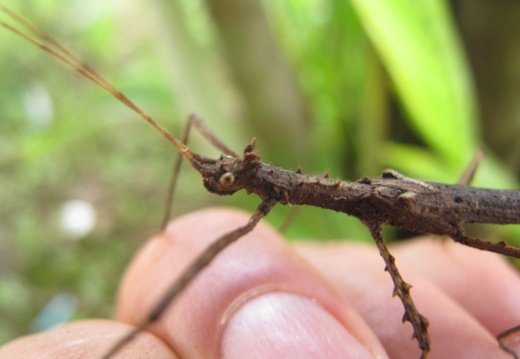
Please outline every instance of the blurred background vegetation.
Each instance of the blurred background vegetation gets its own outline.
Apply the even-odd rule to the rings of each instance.
[[[301,165],[306,173],[321,173],[330,168],[331,176],[353,180],[363,176],[376,176],[388,166],[408,175],[434,181],[455,182],[477,150],[482,147],[488,154],[473,184],[493,188],[518,188],[515,179],[520,170],[519,45],[518,39],[520,3],[505,1],[380,0],[376,1],[234,0],[131,1],[113,0],[43,0],[36,2],[1,0],[3,4],[22,14],[78,54],[156,119],[178,135],[188,114],[197,113],[222,140],[238,152],[255,137],[263,160],[288,169]],[[0,33],[0,314],[0,343],[68,316],[67,309],[76,319],[88,316],[110,316],[118,279],[137,247],[159,227],[174,150],[134,114],[109,95],[35,47],[2,29]],[[289,229],[288,238],[344,238],[369,241],[368,233],[358,221],[319,209],[303,208]],[[252,212],[259,200],[242,194],[223,199],[206,193],[197,174],[185,165],[176,195],[175,215],[213,205],[237,206]],[[80,236],[65,230],[59,220],[66,202],[76,199],[92,205],[98,218],[94,229]],[[193,149],[210,157],[219,154],[196,134],[189,140]],[[287,214],[287,208],[280,207],[267,219],[277,227]],[[53,298],[59,303],[57,315],[37,316]],[[494,236],[504,236],[513,241],[517,232],[512,226]],[[387,237],[396,238],[400,234],[390,230]]]

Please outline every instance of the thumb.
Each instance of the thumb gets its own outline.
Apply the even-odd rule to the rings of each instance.
[[[364,322],[348,303],[344,302],[331,286],[274,231],[261,222],[255,230],[225,250],[197,277],[149,330],[164,340],[181,358],[206,358],[213,357],[236,358],[303,358],[342,358],[356,356],[356,358],[386,358],[384,351],[376,338]],[[171,223],[166,232],[148,242],[127,271],[120,293],[118,318],[131,324],[140,321],[188,264],[219,236],[247,223],[249,217],[242,212],[220,209],[211,209],[197,212],[183,217]]]

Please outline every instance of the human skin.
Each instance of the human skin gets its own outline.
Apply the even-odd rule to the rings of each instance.
[[[403,308],[399,300],[391,297],[393,285],[375,246],[346,241],[315,243],[308,241],[288,243],[274,230],[261,222],[254,231],[223,251],[167,310],[154,325],[125,347],[115,358],[402,358],[418,358],[420,353],[409,323],[402,324]],[[412,287],[411,294],[420,312],[429,319],[432,348],[429,358],[512,358],[498,347],[495,335],[504,330],[520,324],[520,278],[514,269],[500,256],[466,247],[438,237],[424,237],[389,247],[404,278]],[[21,338],[0,348],[0,358],[99,358],[119,337],[128,332],[130,325],[142,319],[154,303],[188,263],[218,236],[247,222],[249,214],[229,209],[207,209],[184,216],[171,223],[165,232],[152,237],[138,253],[123,278],[116,310],[116,320],[90,320],[68,324],[56,330]],[[520,347],[519,338],[511,338],[510,342]]]

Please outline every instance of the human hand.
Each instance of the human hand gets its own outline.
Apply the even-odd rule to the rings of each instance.
[[[273,230],[261,223],[253,232],[229,247],[190,285],[151,328],[126,346],[115,358],[207,358],[214,357],[237,358],[418,358],[420,354],[416,341],[411,341],[412,329],[409,323],[401,324],[403,309],[399,299],[391,297],[393,285],[374,246],[345,241],[329,243],[287,243]],[[429,319],[432,350],[429,358],[511,358],[500,350],[494,337],[498,333],[520,323],[520,314],[517,309],[520,296],[520,282],[518,274],[499,256],[465,247],[448,240],[428,237],[395,245],[390,249],[405,280],[413,285],[411,294],[420,312]],[[99,358],[118,338],[127,333],[129,326],[123,323],[135,323],[143,318],[161,295],[192,259],[221,234],[246,223],[249,216],[236,210],[211,209],[193,213],[172,222],[165,233],[156,235],[139,252],[123,279],[116,315],[118,321],[92,320],[68,324],[57,330],[22,338],[0,348],[0,358]]]

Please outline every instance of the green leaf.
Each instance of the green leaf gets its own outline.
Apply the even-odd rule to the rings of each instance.
[[[438,0],[415,1],[411,0],[353,0],[353,4],[367,32],[380,56],[392,80],[398,95],[409,116],[412,125],[425,142],[450,162],[459,162],[468,158],[477,150],[479,141],[476,120],[475,102],[472,84],[456,33],[444,1]]]

